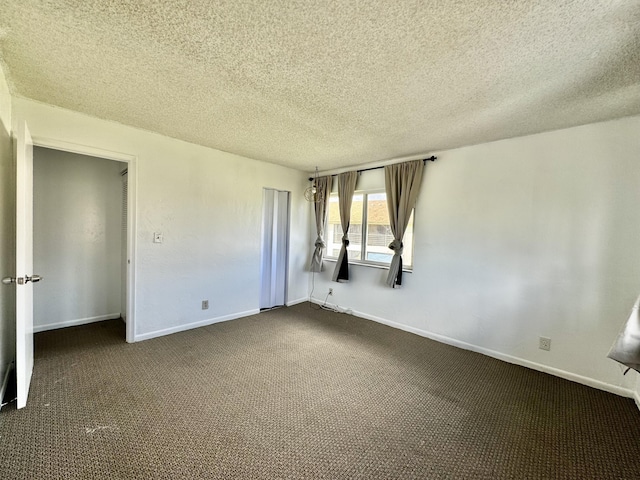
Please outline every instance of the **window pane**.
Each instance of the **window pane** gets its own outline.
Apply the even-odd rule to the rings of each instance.
[[[348,238],[349,236],[348,256],[350,260],[361,260],[363,205],[363,194],[356,194],[353,198],[351,209],[351,217]],[[339,255],[343,233],[340,220],[338,196],[336,192],[330,196],[329,205],[329,211],[327,225],[326,239],[327,245],[327,256],[332,257],[336,257]]]
[[[393,235],[389,223],[389,219],[385,193],[372,193],[367,196],[367,230],[366,259],[370,261],[385,263],[390,263],[393,253],[387,246],[393,241]]]
[[[339,254],[341,244],[342,230],[340,224],[339,207],[337,194],[331,194],[330,196],[328,208],[328,216],[325,236],[325,240],[327,245],[326,256],[336,258]]]
[[[389,222],[388,209],[386,202],[386,193],[373,193],[368,195],[367,200],[367,231],[366,254],[366,260],[382,263],[390,263],[394,253],[388,247],[394,238]],[[412,264],[413,242],[413,214],[412,212],[403,240],[404,247],[403,252],[403,267],[410,267]]]
[[[349,259],[387,264],[391,262],[394,253],[387,247],[393,240],[393,235],[389,224],[388,209],[386,203],[386,195],[383,191],[379,193],[355,194],[352,202],[349,235],[350,244],[348,248]],[[338,195],[335,193],[330,196],[327,229],[325,237],[327,245],[326,255],[337,259],[341,246],[341,239],[343,234],[340,222]],[[413,212],[403,238],[403,267],[408,268],[412,267],[413,245]],[[367,216],[366,227],[363,231],[364,200],[367,204]],[[364,259],[361,258],[363,232],[366,238],[365,255]]]

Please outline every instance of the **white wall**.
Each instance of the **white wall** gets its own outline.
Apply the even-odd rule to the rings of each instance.
[[[0,277],[15,276],[15,177],[11,136],[11,99],[6,81],[0,65]],[[0,400],[2,395],[2,384],[8,367],[15,355],[15,286],[0,285]]]
[[[137,209],[136,292],[135,321],[137,338],[141,339],[215,321],[258,312],[260,288],[260,236],[263,186],[292,192],[289,279],[289,303],[308,298],[306,265],[310,254],[309,205],[300,200],[307,183],[305,173],[204,147],[20,98],[13,98],[14,123],[22,118],[27,120],[35,140],[43,137],[137,156]],[[164,244],[152,243],[154,231],[164,233]],[[210,310],[201,310],[201,300],[209,299]]]
[[[636,381],[635,373],[623,377],[617,364],[605,357],[640,290],[640,116],[441,152],[436,163],[428,163],[416,211],[414,272],[404,276],[401,290],[384,287],[385,270],[352,266],[352,283],[341,284],[330,281],[334,263],[327,262],[328,269],[316,278],[315,297],[323,300],[329,287],[334,289],[333,302],[362,315],[447,341],[624,394],[631,394]],[[538,349],[538,336],[552,337],[551,352]]]
[[[39,331],[119,317],[121,312],[122,216],[122,182],[120,172],[127,167],[125,163],[37,147],[34,150],[34,271],[45,278],[34,289],[34,329]]]

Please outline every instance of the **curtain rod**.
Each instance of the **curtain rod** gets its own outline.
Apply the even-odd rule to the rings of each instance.
[[[379,169],[383,168],[386,166],[384,164],[383,166],[367,168],[365,169],[356,170],[357,173]],[[432,162],[436,160],[437,158],[436,156],[433,156],[423,159],[423,162],[432,161]],[[315,180],[314,179],[314,177],[309,177],[309,181]],[[335,176],[339,174],[334,174],[330,176]]]

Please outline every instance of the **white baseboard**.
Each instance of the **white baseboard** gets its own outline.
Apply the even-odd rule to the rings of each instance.
[[[11,362],[7,365],[5,373],[3,376],[2,383],[0,386],[0,409],[7,389],[9,377],[11,372],[14,367],[14,364],[15,363]]]
[[[630,398],[635,398],[640,408],[640,395],[633,390],[604,382],[570,372],[545,365],[475,345],[442,335],[419,329],[362,312],[356,311],[349,312],[355,316],[386,325],[446,344],[451,345],[466,350],[472,351],[513,364],[522,366],[546,373],[578,383],[625,397]],[[312,302],[319,303],[316,299],[311,299]],[[327,304],[327,306],[335,307],[337,306]]]
[[[305,297],[286,302],[286,306],[291,306],[309,301],[309,297]]]
[[[240,312],[223,316],[168,328],[155,331],[143,334],[136,335],[134,341],[142,341],[170,334],[219,323],[257,314],[260,313],[260,309],[254,309],[243,312]],[[286,302],[286,306],[290,306],[309,301],[309,297],[305,297]]]
[[[158,337],[193,329],[235,319],[253,315],[260,313],[260,309],[254,309],[243,312],[240,312],[219,317],[212,318],[168,328],[146,333],[135,335],[134,340],[135,342],[142,341]]]
[[[120,313],[113,313],[111,314],[101,315],[97,316],[77,319],[54,323],[50,324],[34,326],[34,333],[68,327],[82,325],[95,322],[120,318]]]

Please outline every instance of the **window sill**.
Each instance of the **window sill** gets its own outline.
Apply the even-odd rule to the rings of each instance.
[[[367,267],[371,268],[387,270],[389,269],[389,265],[369,263],[349,260],[348,263],[350,265],[354,265]],[[337,263],[337,258],[325,257],[322,259],[333,263]],[[403,273],[413,273],[412,267],[411,269],[403,268]]]

